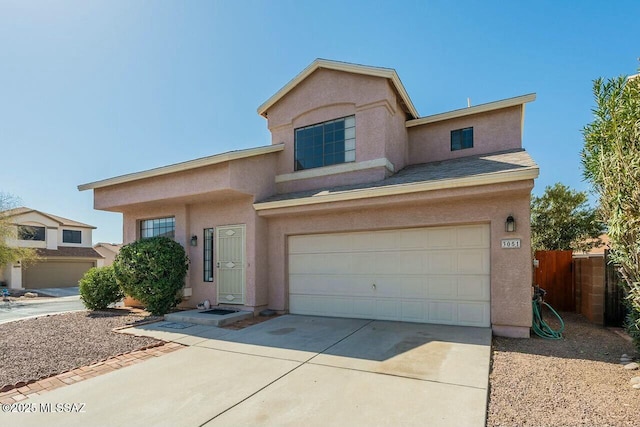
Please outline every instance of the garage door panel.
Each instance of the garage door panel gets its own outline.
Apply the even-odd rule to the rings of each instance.
[[[402,291],[400,295],[401,298],[410,299],[424,299],[428,298],[428,288],[427,281],[424,276],[418,275],[414,277],[408,277],[404,278],[401,282],[401,287]]]
[[[425,311],[426,304],[421,300],[402,300],[401,303],[401,316],[400,320],[410,322],[425,322],[428,317],[427,313]]]
[[[353,274],[352,263],[352,254],[336,253],[330,254],[323,254],[321,258],[323,263],[315,268],[318,272],[334,274],[335,275],[346,275]]]
[[[375,309],[375,299],[371,298],[354,298],[353,305],[353,315],[347,317],[367,318],[371,317],[371,313],[374,313]]]
[[[457,296],[457,281],[455,276],[449,276],[443,275],[441,276],[428,276],[428,286],[427,284],[428,293],[427,298],[432,299],[451,299]]]
[[[293,236],[289,238],[289,252],[292,254],[302,253],[300,254],[313,253],[318,253],[333,252],[335,249],[335,244],[333,236],[320,234],[319,235],[297,236]]]
[[[292,255],[292,262],[290,262],[290,274],[324,274],[328,273],[337,274],[343,274],[351,272],[350,256],[342,254],[332,254],[321,253],[317,254],[300,254]],[[331,266],[329,270],[328,266]]]
[[[489,321],[489,310],[486,304],[476,303],[468,303],[458,303],[458,319],[457,323],[463,325],[473,325],[482,324]]]
[[[294,275],[290,276],[290,294],[296,294],[315,295],[338,296],[372,297],[372,284],[377,280],[372,276],[356,276],[330,275]]]
[[[411,229],[407,230],[398,231],[396,239],[398,249],[422,249],[426,247],[427,235],[426,231],[422,229]]]
[[[375,251],[395,249],[396,245],[394,240],[389,232],[379,232],[375,233],[352,233],[348,239],[351,249],[355,251]],[[342,238],[338,237],[337,242],[338,244],[342,244]]]
[[[489,274],[490,268],[490,260],[489,255],[486,250],[480,249],[476,249],[472,250],[461,250],[457,251],[457,269],[456,273],[465,274]]]
[[[373,272],[372,270],[376,265],[379,261],[380,255],[373,252],[356,252],[351,254],[352,266],[352,274],[365,274]]]
[[[421,275],[425,273],[425,265],[426,257],[423,251],[402,251],[397,253],[394,261],[396,266],[396,273],[408,275]]]
[[[419,276],[413,277],[392,275],[383,277],[380,276],[372,277],[370,283],[365,283],[362,289],[368,291],[369,296],[377,298],[406,298],[411,297],[424,298],[426,293],[423,283],[424,279]]]
[[[449,301],[432,301],[428,303],[429,308],[428,313],[428,321],[432,323],[455,324],[456,322],[456,312],[457,304],[453,302]]]
[[[398,320],[400,313],[400,301],[393,299],[376,299],[376,307],[375,318],[383,320]]]
[[[378,231],[290,237],[289,265],[290,312],[300,314],[322,315],[479,326],[490,326],[490,240],[489,225],[481,225]]]
[[[480,275],[476,275],[474,276],[459,276],[457,279],[457,296],[465,300],[490,301],[489,288],[490,290],[489,277]]]
[[[446,248],[455,247],[456,235],[452,232],[452,228],[448,227],[444,227],[440,228],[435,228],[427,231],[426,247],[434,249],[441,248]]]
[[[428,252],[427,257],[427,267],[430,274],[455,274],[457,271],[458,257],[456,252],[443,250],[443,251]]]
[[[480,225],[473,226],[456,227],[457,245],[458,249],[467,247],[476,248],[489,248],[489,243],[490,235],[488,227]]]

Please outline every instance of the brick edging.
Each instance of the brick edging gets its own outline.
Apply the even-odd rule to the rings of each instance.
[[[152,357],[158,357],[162,355],[186,347],[178,343],[160,341],[132,351],[122,353],[73,369],[32,380],[22,381],[12,385],[5,385],[0,390],[0,403],[14,403],[25,399],[32,394],[41,394],[59,387],[77,382],[115,370],[138,363]]]

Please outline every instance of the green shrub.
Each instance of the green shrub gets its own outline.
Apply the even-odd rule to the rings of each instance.
[[[122,247],[113,264],[116,280],[126,295],[130,296],[142,302],[148,311],[155,315],[164,315],[181,301],[180,292],[183,286],[188,266],[188,260],[184,248],[172,239],[165,237],[153,237],[143,239],[126,245]]]
[[[109,265],[104,267],[95,267],[88,270],[79,282],[79,288],[81,299],[87,308],[93,310],[99,310],[107,308],[110,304],[115,303],[122,299],[124,295],[115,278],[114,269]]]
[[[632,304],[628,304],[627,308],[628,308],[626,317],[624,327],[626,331],[633,340],[634,345],[640,352],[640,312],[637,311]]]

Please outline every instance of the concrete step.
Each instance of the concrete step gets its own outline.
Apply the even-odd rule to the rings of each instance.
[[[253,312],[243,311],[238,311],[228,314],[217,314],[207,313],[207,311],[211,311],[216,309],[202,310],[197,309],[167,314],[164,316],[164,320],[174,322],[192,323],[194,324],[214,326],[222,326],[253,317]]]

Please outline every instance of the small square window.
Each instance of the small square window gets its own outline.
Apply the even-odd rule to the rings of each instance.
[[[464,149],[473,148],[473,126],[468,128],[460,129],[451,131],[451,151],[455,151]]]
[[[63,230],[63,243],[73,243],[78,244],[82,243],[81,231],[79,230]]]

